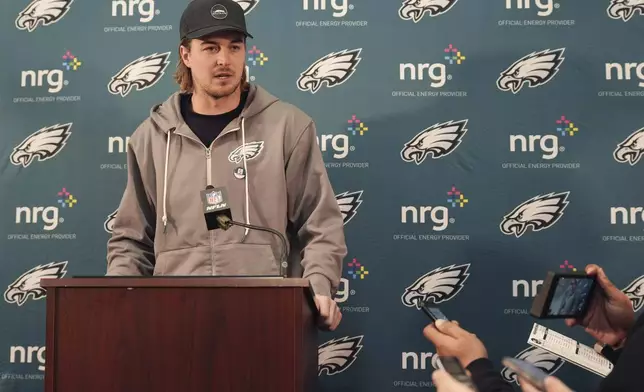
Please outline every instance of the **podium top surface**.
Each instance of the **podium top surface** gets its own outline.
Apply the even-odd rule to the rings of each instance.
[[[42,278],[40,287],[47,288],[72,287],[295,287],[310,288],[310,282],[306,279],[300,278],[260,277],[228,276],[224,277],[220,276],[154,276],[150,277],[132,276],[96,276],[92,277],[56,278]]]

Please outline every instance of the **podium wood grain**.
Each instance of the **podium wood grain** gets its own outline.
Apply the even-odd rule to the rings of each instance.
[[[209,391],[234,392],[248,391],[283,392],[314,392],[317,375],[317,343],[312,300],[307,281],[299,279],[124,278],[43,280],[42,286],[47,289],[47,341],[45,381],[47,392],[70,392],[83,391],[102,392],[147,391],[198,392]]]

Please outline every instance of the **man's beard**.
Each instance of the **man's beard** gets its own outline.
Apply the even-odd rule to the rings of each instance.
[[[235,85],[217,89],[211,88],[205,88],[204,91],[210,96],[215,99],[220,99],[228,96],[233,94],[240,88],[242,80],[240,78]]]

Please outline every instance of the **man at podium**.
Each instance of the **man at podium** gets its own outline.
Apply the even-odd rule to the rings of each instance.
[[[246,63],[246,39],[254,37],[247,31],[244,10],[234,0],[193,0],[186,7],[180,21],[179,58],[175,78],[180,88],[162,103],[154,106],[149,115],[132,134],[127,151],[127,182],[114,222],[112,236],[107,243],[107,275],[146,276],[279,276],[281,261],[287,266],[285,276],[308,278],[315,293],[315,301],[325,326],[333,331],[342,317],[333,298],[341,279],[342,261],[347,253],[343,228],[343,219],[316,140],[316,127],[311,118],[298,108],[277,98],[256,84],[249,84]],[[159,60],[152,58],[131,71],[127,79],[145,78]],[[279,236],[265,230],[254,230],[250,226],[269,228],[288,238],[288,260],[279,260],[282,246]],[[225,208],[209,212],[205,205],[210,202],[217,202]],[[237,221],[240,225],[225,226],[220,219],[225,215],[226,222]],[[222,213],[210,220],[213,213]]]

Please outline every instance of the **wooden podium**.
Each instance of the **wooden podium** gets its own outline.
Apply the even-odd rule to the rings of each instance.
[[[317,378],[317,328],[315,322],[317,311],[308,280],[287,278],[149,277],[98,277],[86,278],[42,279],[41,286],[47,290],[46,307],[46,355],[45,392],[154,392],[158,391],[179,392],[314,392]]]

